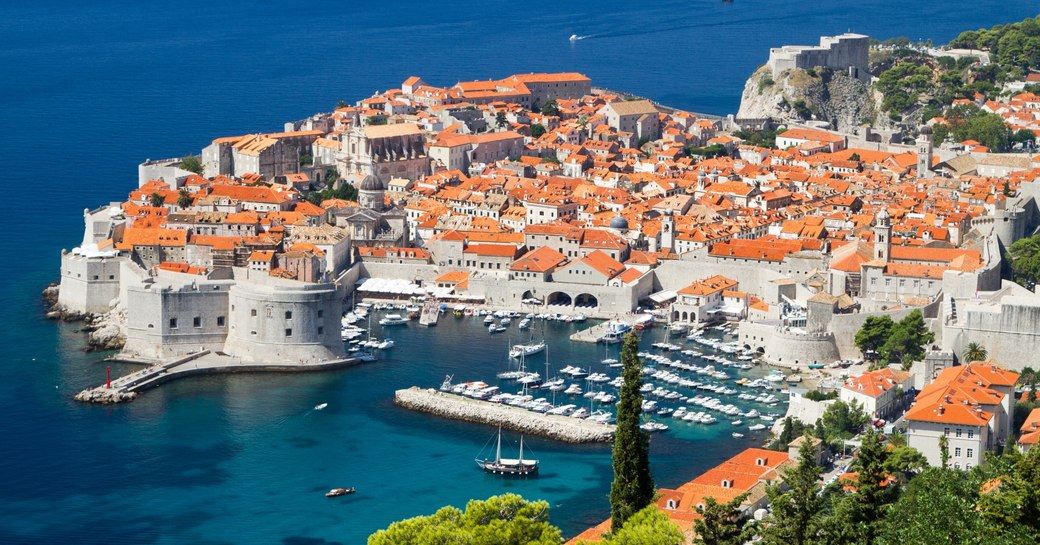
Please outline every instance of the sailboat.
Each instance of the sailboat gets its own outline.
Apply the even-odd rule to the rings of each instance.
[[[538,470],[538,460],[523,458],[523,437],[521,434],[519,457],[516,459],[505,459],[501,457],[501,446],[502,438],[501,427],[499,427],[498,434],[495,458],[494,460],[475,458],[476,465],[485,471],[494,474],[517,476],[522,476],[535,475]]]

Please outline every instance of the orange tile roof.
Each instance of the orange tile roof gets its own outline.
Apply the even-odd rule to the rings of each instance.
[[[721,275],[718,275],[698,281],[696,281],[678,291],[679,294],[692,295],[706,295],[731,289],[738,285],[737,281]]]
[[[546,272],[550,271],[566,261],[566,257],[561,253],[554,249],[547,246],[543,246],[529,252],[511,264],[510,270],[520,271]]]

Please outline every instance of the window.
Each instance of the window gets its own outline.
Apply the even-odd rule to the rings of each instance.
[[[193,318],[193,327],[198,328],[202,327],[201,326],[201,317],[197,316]]]
[[[972,464],[968,463],[970,464],[966,464],[965,469],[967,470],[971,470],[972,466]]]
[[[292,335],[292,330],[291,328],[287,328],[286,330],[285,328],[285,336],[287,337],[291,337]],[[958,450],[959,452],[959,449]]]
[[[169,321],[169,328],[172,329],[177,329],[178,325],[177,318],[170,318]]]
[[[257,310],[255,309],[251,309],[251,315],[252,317],[256,317],[257,315]]]
[[[323,327],[321,326],[320,325],[317,329],[317,333],[320,335],[324,334],[323,333]]]
[[[968,448],[966,452],[967,452],[967,456],[969,459],[973,458],[973,450],[972,448]]]
[[[959,470],[960,469],[960,465],[959,463],[955,463],[955,465],[954,463],[955,469]]]
[[[109,280],[114,280],[114,275],[109,275]]]
[[[957,457],[961,457],[961,449],[960,447],[956,447],[955,449],[954,456]]]
[[[945,436],[949,436],[950,432],[950,428],[946,427],[948,428],[944,428],[944,434]]]
[[[258,333],[254,330],[250,332],[251,335],[256,336],[257,334]]]
[[[218,328],[219,327],[223,327],[225,324],[225,317],[223,316],[218,316],[216,320]]]
[[[322,318],[323,316],[323,310],[318,310],[317,316],[319,317],[317,318]]]
[[[285,311],[285,319],[292,319],[292,311]]]
[[[959,428],[957,429],[955,434],[957,438],[963,437],[962,436],[962,429]]]
[[[973,429],[969,429],[968,432],[968,438],[971,439],[974,437],[974,431]]]

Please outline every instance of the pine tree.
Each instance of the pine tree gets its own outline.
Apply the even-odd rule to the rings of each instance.
[[[860,530],[863,545],[871,545],[875,542],[888,507],[893,501],[892,487],[888,486],[888,476],[885,468],[889,452],[882,443],[878,432],[871,427],[864,435],[857,456],[858,473],[855,486],[855,492],[851,497],[853,518]]]
[[[706,498],[704,507],[696,507],[696,512],[702,517],[695,521],[694,526],[695,538],[694,545],[742,545],[745,541],[744,523],[745,519],[740,508],[741,504],[747,499],[749,493],[744,493],[724,504],[720,504],[712,497]]]
[[[767,545],[802,545],[815,542],[815,535],[819,525],[824,499],[818,494],[821,469],[816,463],[817,446],[811,437],[803,435],[803,441],[799,449],[799,462],[797,466],[789,467],[782,470],[783,485],[770,486],[767,490],[772,514],[763,533],[763,543]]]
[[[638,356],[638,338],[634,331],[626,334],[621,355],[623,384],[620,389],[617,411],[617,421],[613,449],[613,462],[614,476],[610,493],[611,515],[612,519],[611,532],[617,532],[631,516],[652,502],[655,490],[649,467],[649,435],[639,428],[641,415],[642,397],[640,392],[642,371]]]

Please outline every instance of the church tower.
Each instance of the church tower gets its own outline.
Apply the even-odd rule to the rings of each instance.
[[[674,217],[671,210],[666,210],[661,219],[661,230],[660,235],[661,239],[660,250],[674,250]]]
[[[916,141],[917,163],[917,178],[923,178],[927,177],[933,174],[931,170],[933,155],[932,128],[926,125],[921,127],[919,135]]]
[[[886,262],[890,261],[892,227],[890,221],[890,216],[887,209],[883,209],[877,214],[874,230],[874,259]]]
[[[358,201],[361,208],[372,210],[376,212],[381,212],[385,209],[384,200],[385,189],[382,182],[375,175],[367,175],[358,187],[359,196]]]

